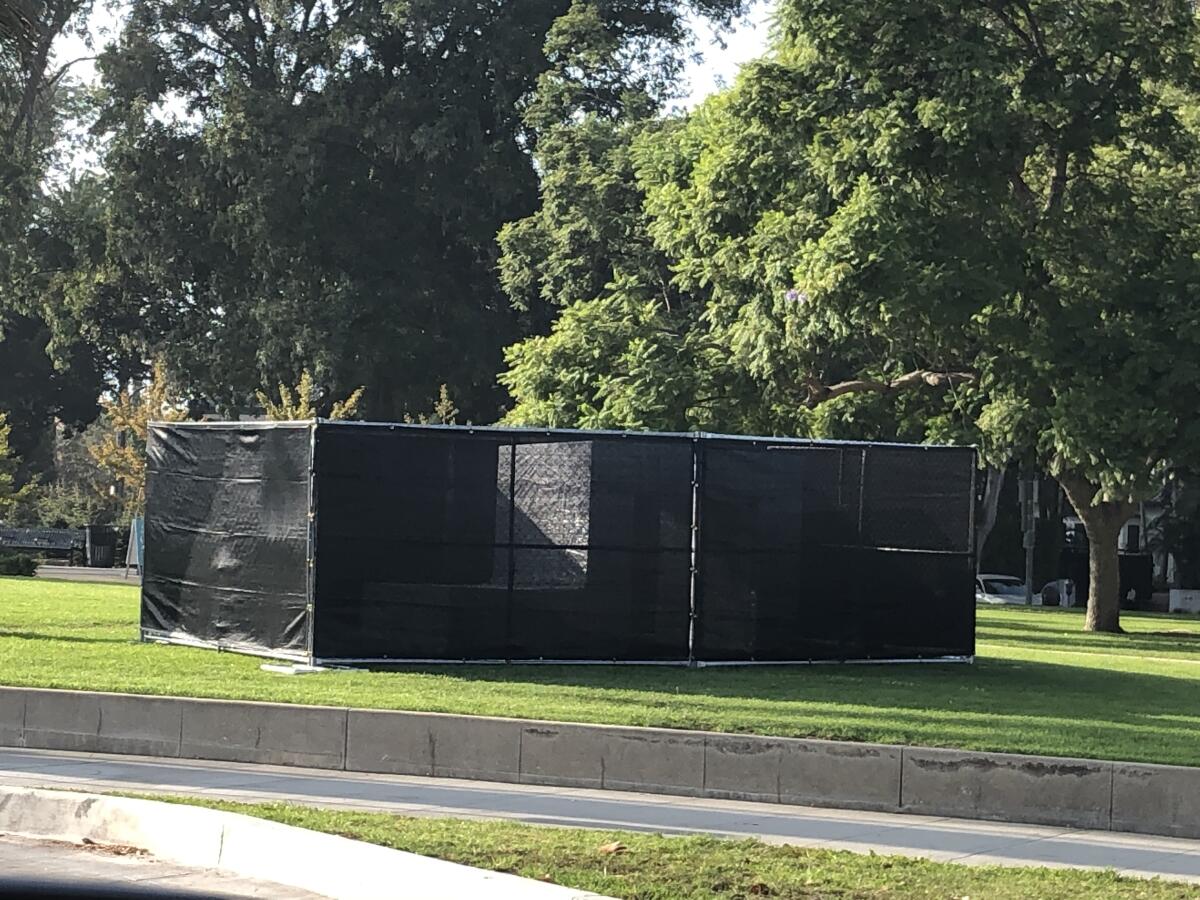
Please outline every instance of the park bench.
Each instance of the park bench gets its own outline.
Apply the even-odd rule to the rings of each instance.
[[[56,555],[72,557],[85,550],[85,531],[78,529],[0,527],[0,549],[5,549],[35,552],[45,556]]]

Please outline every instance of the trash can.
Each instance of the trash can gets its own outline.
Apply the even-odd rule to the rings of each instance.
[[[95,568],[112,568],[115,564],[116,536],[115,530],[108,526],[94,525],[85,526],[86,560],[87,566]]]

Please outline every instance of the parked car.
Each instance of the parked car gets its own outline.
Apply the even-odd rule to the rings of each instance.
[[[976,579],[976,602],[990,604],[1016,604],[1023,605],[1025,601],[1025,591],[1024,580],[1015,576],[992,574],[979,574]]]
[[[1025,604],[1025,588],[1023,579],[1015,576],[992,574],[981,574],[976,577],[976,603],[1020,605]],[[1035,591],[1032,600],[1034,606],[1073,606],[1075,598],[1075,583],[1069,579],[1059,579],[1048,583],[1039,591]]]

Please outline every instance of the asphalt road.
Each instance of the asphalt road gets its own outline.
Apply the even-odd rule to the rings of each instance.
[[[26,840],[7,836],[0,839],[0,897],[37,896],[69,896],[78,891],[82,896],[201,898],[270,898],[280,900],[308,900],[319,896],[295,888],[237,877],[218,872],[189,868],[162,861],[129,849],[119,850],[54,842]]]
[[[759,838],[769,842],[854,851],[904,855],[968,864],[1108,868],[1140,876],[1157,876],[1200,883],[1200,841],[933,817],[833,810],[793,806],[444,779],[374,775],[299,768],[10,749],[0,751],[0,785],[201,796],[250,802],[273,801],[421,816],[504,819],[544,825]]]

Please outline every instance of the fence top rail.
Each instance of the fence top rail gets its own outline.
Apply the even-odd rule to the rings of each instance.
[[[799,447],[900,448],[927,451],[975,451],[975,445],[922,444],[899,442],[880,442],[764,435],[740,435],[700,431],[672,432],[667,431],[520,427],[496,425],[454,425],[319,419],[312,420],[264,421],[151,422],[151,427],[224,430],[233,429],[293,429],[317,427],[362,428],[447,434],[458,433],[466,434],[481,433],[502,436],[507,435],[525,437],[539,435],[584,438],[596,437],[609,438],[650,439],[722,443],[739,442],[752,444],[787,445]]]

